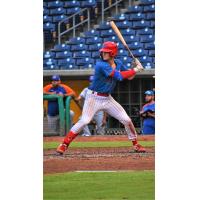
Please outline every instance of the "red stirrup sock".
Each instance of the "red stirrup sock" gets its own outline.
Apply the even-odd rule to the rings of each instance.
[[[78,134],[74,133],[75,132],[70,131],[66,136],[64,139],[63,143],[67,145],[68,147],[70,143],[75,139]]]
[[[132,141],[133,146],[134,146],[138,144],[137,140],[133,140],[135,141]]]

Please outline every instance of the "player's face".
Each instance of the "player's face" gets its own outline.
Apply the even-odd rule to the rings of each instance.
[[[107,61],[111,59],[112,59],[112,56],[111,58],[110,53],[106,52],[102,52],[102,54],[103,60]]]
[[[59,81],[54,81],[56,80],[52,81],[52,85],[53,87],[57,87],[59,85]]]
[[[153,100],[153,96],[149,95],[146,95],[145,98],[146,103],[147,102],[151,102]]]

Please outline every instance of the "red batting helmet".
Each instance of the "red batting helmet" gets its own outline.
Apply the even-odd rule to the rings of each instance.
[[[109,41],[103,43],[103,46],[100,50],[100,54],[102,52],[106,52],[110,53],[110,56],[114,56],[113,57],[117,55],[118,49],[117,44],[113,42]]]

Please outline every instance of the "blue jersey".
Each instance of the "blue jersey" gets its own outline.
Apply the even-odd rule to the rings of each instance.
[[[48,103],[48,115],[51,116],[55,116],[59,114],[59,107],[57,99],[55,100],[49,100]],[[63,93],[61,94],[66,94],[66,89],[65,91],[64,87],[60,86],[56,87],[55,88],[53,87],[48,90],[48,92],[56,92],[56,94]]]
[[[142,129],[143,134],[155,134],[155,118],[151,117],[146,117],[145,119],[144,117],[143,124],[143,131]],[[142,112],[155,112],[155,102],[154,102],[150,104],[149,103],[145,104],[142,109]]]
[[[96,63],[95,68],[94,79],[92,83],[88,88],[91,90],[101,93],[106,93],[111,94],[114,89],[116,85],[117,81],[117,80],[112,77],[109,76],[113,70],[111,66],[110,66],[108,62],[102,60]],[[128,69],[128,68],[124,66],[122,62],[120,60],[116,59],[115,62],[116,66],[115,70],[120,71],[127,71]]]

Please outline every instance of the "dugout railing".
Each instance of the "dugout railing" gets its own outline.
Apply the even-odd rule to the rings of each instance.
[[[70,128],[70,108],[71,96],[63,97],[56,95],[43,95],[44,106],[43,125],[43,135],[46,136],[56,136],[56,135],[60,136],[64,136],[66,132],[68,132]],[[56,128],[51,126],[52,125],[50,120],[48,120],[47,111],[47,107],[48,101],[52,101],[53,100],[57,100],[59,109],[58,123],[59,122],[57,130]]]

